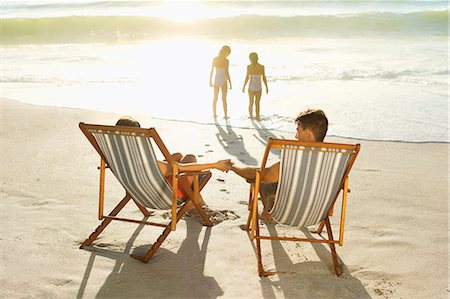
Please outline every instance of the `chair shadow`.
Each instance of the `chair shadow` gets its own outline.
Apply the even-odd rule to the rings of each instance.
[[[208,277],[203,274],[205,264],[206,252],[212,228],[207,228],[200,247],[198,243],[198,238],[204,226],[188,219],[186,223],[186,237],[176,254],[164,248],[159,248],[154,257],[146,264],[129,257],[133,242],[145,226],[140,224],[127,243],[124,252],[117,252],[96,247],[90,247],[86,250],[92,251],[76,298],[83,298],[87,283],[97,256],[110,258],[116,261],[112,271],[96,294],[95,298],[216,298],[224,294],[214,277]],[[133,253],[144,255],[151,245],[135,247]]]
[[[261,240],[261,244],[263,261],[263,266],[266,271],[279,271],[278,276],[262,277],[260,281],[262,292],[264,298],[279,298],[282,291],[285,298],[372,298],[359,280],[351,276],[343,261],[339,258],[341,269],[343,273],[341,277],[335,276],[333,264],[330,251],[322,243],[311,243],[320,261],[309,261],[293,263],[291,259],[283,247],[281,241],[275,240],[270,240],[272,252],[267,247],[268,240]],[[270,269],[264,264],[265,258],[264,253],[268,253],[273,256],[273,259],[276,269]],[[278,235],[274,224],[265,225],[270,236],[277,237]],[[256,246],[254,242],[251,243],[255,251],[255,275],[257,275]],[[313,238],[311,234],[305,229],[301,229],[307,238]],[[327,269],[323,269],[325,264]]]
[[[254,166],[258,165],[258,161],[253,157],[249,154],[245,147],[242,136],[238,136],[232,129],[227,120],[226,129],[225,131],[220,124],[215,120],[215,125],[219,132],[215,134],[219,142],[225,150],[226,152],[235,157],[241,162],[248,165],[254,165]]]

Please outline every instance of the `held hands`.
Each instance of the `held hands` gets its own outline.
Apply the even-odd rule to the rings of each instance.
[[[227,172],[232,168],[233,164],[230,159],[225,159],[227,160],[220,160],[216,162],[216,169],[217,169],[223,172]]]
[[[268,94],[269,90],[267,86],[266,89],[266,94]]]
[[[214,87],[213,86],[211,79],[209,83],[210,87]]]

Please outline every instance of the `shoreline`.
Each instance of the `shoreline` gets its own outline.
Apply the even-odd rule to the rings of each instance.
[[[397,140],[371,139],[347,136],[332,134],[328,134],[327,137],[357,141],[396,143],[421,144],[450,144],[450,141],[419,141]],[[201,122],[193,120],[187,120],[155,116],[133,113],[138,118],[153,119],[157,121],[162,121],[182,123],[197,125],[214,126],[218,124],[223,125],[224,119],[218,118],[215,121],[212,117],[211,122]],[[86,108],[67,107],[36,104],[29,103],[14,99],[2,97],[0,101],[4,100],[13,102],[17,102],[21,104],[44,108],[70,109],[83,111],[87,111],[99,113],[114,114],[122,116],[123,114],[112,112],[107,112],[98,110],[94,110]],[[226,125],[234,129],[250,130],[265,131],[269,130],[272,132],[276,132],[280,134],[293,133],[290,131],[273,128],[258,128],[246,126],[229,124],[227,121]],[[245,116],[241,116],[239,121],[246,120],[257,123],[261,123],[256,121],[247,119]]]
[[[97,226],[98,178],[98,155],[78,128],[78,122],[112,124],[122,115],[79,109],[37,106],[0,98],[0,143],[1,225],[1,297],[10,298],[36,297],[57,298],[79,297],[90,298],[160,297],[171,298],[307,298],[317,297],[364,298],[446,298],[448,294],[448,144],[361,141],[361,151],[350,174],[350,190],[345,227],[344,246],[336,248],[344,272],[341,278],[334,276],[328,246],[290,242],[267,242],[262,246],[265,268],[289,272],[266,278],[258,277],[254,245],[239,227],[247,218],[248,185],[235,174],[213,171],[213,176],[202,193],[209,208],[215,211],[227,211],[240,217],[227,219],[208,230],[194,217],[185,217],[147,265],[133,259],[127,254],[147,250],[161,232],[156,228],[144,228],[131,224],[112,223],[96,242],[96,247],[80,250],[79,246]],[[155,126],[170,152],[195,153],[201,162],[230,158],[238,164],[258,165],[261,161],[267,138],[274,135],[270,130],[252,130],[192,124],[143,117],[138,119],[143,127]],[[123,190],[108,171],[105,210],[109,212],[123,196]],[[354,143],[354,140],[332,137],[325,140],[331,142]],[[124,212],[126,216],[142,217],[133,207]],[[281,235],[291,230],[276,226],[275,231]],[[334,228],[337,224],[338,216],[331,220]],[[262,229],[272,231],[272,227],[264,225]]]

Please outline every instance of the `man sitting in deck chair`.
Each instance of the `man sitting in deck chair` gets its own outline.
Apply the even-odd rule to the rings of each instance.
[[[309,109],[300,113],[295,120],[297,126],[296,139],[300,141],[311,142],[322,142],[326,135],[328,127],[328,121],[324,112],[319,109]],[[264,209],[261,218],[266,220],[272,218],[268,212],[272,207],[273,205],[279,177],[280,162],[278,162],[267,168],[266,168],[261,179],[262,183],[260,189],[260,193],[264,207]],[[257,167],[240,167],[233,165],[231,170],[248,181],[250,182],[254,182],[256,175],[256,171],[261,168]]]
[[[231,161],[228,159],[218,161],[214,163],[205,163],[201,164],[197,163],[197,159],[195,155],[191,154],[188,154],[184,156],[178,152],[171,155],[174,161],[178,162],[178,168],[180,172],[200,171],[210,169],[215,169],[219,170],[223,172],[228,172],[231,168]],[[169,163],[166,161],[157,161],[162,174],[168,182],[170,184],[172,184],[172,170]],[[185,179],[188,186],[191,186],[193,182],[193,178],[191,176],[187,176],[181,178],[178,182],[178,198],[182,200],[187,200],[188,196],[181,183],[181,179]],[[123,116],[117,121],[116,126],[140,127],[140,123],[132,117],[127,116]],[[206,204],[204,202],[200,194],[200,203],[202,206]],[[201,182],[202,177],[198,178]],[[195,209],[194,207],[191,209]]]

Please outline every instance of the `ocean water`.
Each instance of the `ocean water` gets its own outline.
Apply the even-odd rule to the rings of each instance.
[[[266,69],[270,92],[262,95],[261,106],[262,119],[256,126],[270,130],[277,136],[291,137],[294,132],[293,117],[305,108],[322,108],[330,119],[329,135],[379,140],[448,142],[449,73],[448,54],[448,1],[209,1],[205,2],[131,1],[1,1],[1,51],[0,96],[40,105],[83,108],[135,115],[147,115],[174,120],[214,124],[212,116],[212,90],[208,83],[212,59],[224,43],[231,47],[230,70],[233,87],[228,93],[229,125],[237,127],[254,128],[255,124],[247,116],[248,96],[241,91],[250,52],[256,51]],[[218,115],[223,115],[218,101]]]

